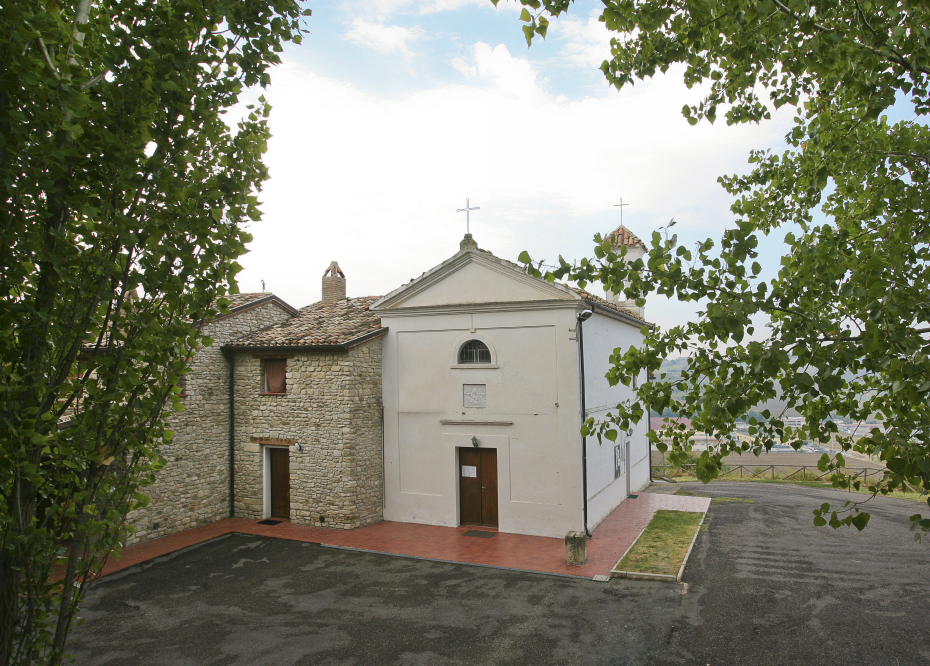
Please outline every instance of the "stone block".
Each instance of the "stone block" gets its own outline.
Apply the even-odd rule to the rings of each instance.
[[[572,531],[567,533],[565,537],[566,561],[569,566],[581,566],[585,564],[587,560],[587,535],[583,532]]]

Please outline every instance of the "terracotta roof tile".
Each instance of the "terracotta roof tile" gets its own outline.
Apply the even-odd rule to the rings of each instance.
[[[611,239],[613,247],[627,246],[630,247],[641,247],[647,249],[644,243],[628,229],[622,225],[608,234],[605,239]]]
[[[375,296],[344,299],[331,303],[318,302],[300,309],[296,316],[229,343],[229,347],[313,346],[320,345],[341,345],[365,335],[381,330],[380,315],[369,311],[369,306],[381,297]]]
[[[615,303],[610,302],[603,298],[589,293],[579,288],[568,285],[562,285],[580,296],[585,300],[616,311],[648,324],[649,322],[631,310]]]

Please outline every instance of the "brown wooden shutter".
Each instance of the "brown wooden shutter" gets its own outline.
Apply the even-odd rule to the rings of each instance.
[[[285,379],[286,367],[286,360],[282,359],[267,359],[264,361],[265,367],[266,391],[269,393],[286,393]]]

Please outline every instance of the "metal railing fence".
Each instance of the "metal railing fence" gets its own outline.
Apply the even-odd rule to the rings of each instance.
[[[771,479],[789,480],[797,475],[797,480],[808,480],[819,481],[829,477],[835,472],[822,472],[815,466],[779,464],[763,465],[731,465],[725,464],[719,477],[734,477],[738,472],[739,478],[765,478],[770,475]],[[865,480],[871,478],[878,479],[884,476],[885,469],[876,467],[843,467],[846,472],[855,472],[851,478]],[[661,469],[664,475],[665,470],[694,470],[697,464],[687,464],[679,466],[668,464],[652,464],[653,469]],[[784,472],[777,472],[780,468]]]

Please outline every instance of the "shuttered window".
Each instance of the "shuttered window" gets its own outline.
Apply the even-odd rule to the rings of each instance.
[[[285,380],[286,368],[286,359],[264,359],[265,392],[269,393],[282,394],[286,393],[286,384]]]

